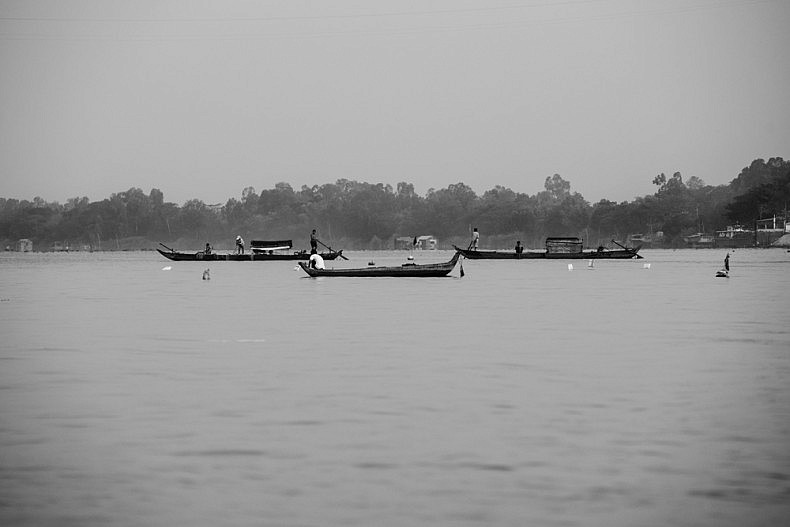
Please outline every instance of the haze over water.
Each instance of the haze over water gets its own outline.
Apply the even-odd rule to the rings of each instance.
[[[290,262],[169,262],[156,253],[0,254],[0,525],[14,525],[450,526],[710,526],[779,525],[790,516],[790,254],[781,249],[732,251],[730,279],[715,278],[726,250],[643,251],[645,260],[596,262],[591,271],[585,261],[463,261],[464,278],[458,267],[445,279],[308,278]],[[328,262],[329,267],[402,264],[408,252],[351,253],[351,262]],[[418,264],[448,260],[450,251],[416,252]],[[212,280],[200,279],[207,266]]]

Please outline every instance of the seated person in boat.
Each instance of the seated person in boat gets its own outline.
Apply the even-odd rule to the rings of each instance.
[[[319,269],[325,269],[324,259],[319,255],[315,249],[311,249],[311,254],[308,265],[310,268]]]

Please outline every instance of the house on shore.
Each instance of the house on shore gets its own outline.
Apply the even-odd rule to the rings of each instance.
[[[411,237],[402,236],[394,238],[394,247],[398,250],[408,250],[412,249],[425,250],[435,250],[437,245],[437,239],[431,235],[421,235],[423,236]]]
[[[33,242],[29,239],[19,239],[16,244],[16,251],[21,252],[33,252]]]

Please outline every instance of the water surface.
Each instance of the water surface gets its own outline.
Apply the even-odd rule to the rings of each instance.
[[[586,261],[463,261],[464,277],[456,269],[448,279],[309,278],[291,262],[170,262],[155,253],[0,254],[0,525],[410,526],[415,525],[678,526],[779,525],[790,516],[790,253],[774,249],[732,251],[730,279],[714,278],[726,251],[645,251],[646,260],[596,261],[590,270]],[[329,266],[402,264],[406,252],[353,253]],[[418,264],[448,260],[449,251],[417,252]]]

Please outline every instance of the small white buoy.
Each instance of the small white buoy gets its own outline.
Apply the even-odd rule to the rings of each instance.
[[[170,266],[166,266],[161,269],[164,271],[168,271],[172,269],[172,267]]]
[[[411,255],[410,255],[406,258],[409,260],[414,260],[414,257]]]
[[[643,269],[650,269],[651,265],[650,263],[644,263],[643,265]]]
[[[295,270],[295,271],[299,269],[299,266],[295,266],[293,270]]]
[[[591,258],[588,262],[588,268],[590,269],[594,269],[594,264],[592,259]]]
[[[572,271],[573,269],[573,264],[568,264],[567,266],[569,271]]]

